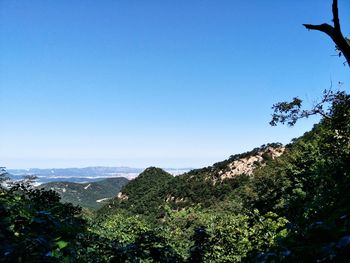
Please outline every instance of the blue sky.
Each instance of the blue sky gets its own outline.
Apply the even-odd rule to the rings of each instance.
[[[152,165],[164,167],[196,167],[205,166],[268,142],[288,142],[311,128],[318,118],[301,121],[293,128],[269,126],[272,104],[299,95],[309,105],[332,83],[335,88],[340,80],[347,88],[350,82],[349,69],[341,64],[344,60],[334,56],[334,45],[326,36],[318,32],[307,32],[301,24],[331,22],[331,1],[271,1],[160,0],[156,1],[38,1],[13,1],[1,0],[0,5],[0,165],[11,168],[92,166],[96,165],[146,167]],[[349,2],[339,0],[340,16],[344,35],[349,35],[350,16],[344,13],[350,8]]]

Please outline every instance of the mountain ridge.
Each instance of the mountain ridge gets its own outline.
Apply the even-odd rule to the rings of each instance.
[[[161,207],[169,204],[172,208],[177,209],[193,205],[200,204],[204,206],[209,206],[217,200],[224,200],[240,182],[246,177],[253,176],[255,170],[266,165],[266,163],[282,155],[285,149],[283,145],[279,143],[271,143],[253,149],[247,152],[230,156],[229,158],[223,161],[215,163],[211,166],[198,169],[194,169],[181,175],[173,176],[160,168],[152,167],[147,168],[136,178],[128,182],[114,198],[98,211],[99,214],[112,214],[119,211],[149,216],[157,219],[163,213]]]

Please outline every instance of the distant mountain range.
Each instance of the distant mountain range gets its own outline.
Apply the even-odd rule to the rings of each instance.
[[[107,178],[124,177],[130,180],[134,178],[140,174],[144,169],[142,168],[118,167],[104,167],[101,166],[97,167],[73,168],[60,168],[40,169],[36,168],[24,169],[7,169],[11,179],[16,180],[20,180],[25,176],[32,175],[37,177],[37,183],[39,184],[51,182],[59,182],[63,181],[68,182],[83,183],[94,182],[103,179]],[[190,168],[165,168],[165,170],[173,175],[177,175],[182,174],[190,170]]]

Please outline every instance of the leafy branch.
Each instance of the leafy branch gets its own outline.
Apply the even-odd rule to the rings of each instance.
[[[295,96],[291,102],[280,102],[273,105],[272,108],[275,111],[272,115],[272,119],[270,122],[270,126],[275,126],[279,123],[285,124],[286,122],[288,126],[294,126],[296,122],[300,119],[309,117],[313,115],[321,115],[324,119],[330,118],[330,104],[338,98],[342,92],[338,91],[335,92],[330,89],[324,90],[322,99],[319,102],[315,103],[311,109],[302,109],[302,100]]]

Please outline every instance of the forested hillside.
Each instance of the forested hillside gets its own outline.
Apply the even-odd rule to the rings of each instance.
[[[237,186],[249,179],[256,169],[262,169],[266,164],[282,154],[285,148],[281,144],[273,143],[256,148],[248,152],[234,155],[226,160],[205,168],[192,170],[190,172],[174,177],[161,169],[152,167],[148,168],[135,179],[129,182],[126,186],[122,188],[121,192],[103,208],[98,211],[99,216],[120,212],[140,215],[155,219],[160,217],[164,212],[162,208],[166,205],[171,207],[176,210],[195,205],[200,205],[204,207],[216,207],[219,201],[225,200]]]
[[[149,218],[153,218],[157,216],[159,210],[159,206],[161,205],[163,200],[160,191],[169,183],[173,180],[173,176],[160,168],[150,167],[141,173],[138,177],[131,181],[122,188],[120,193],[104,207],[98,211],[98,216],[104,216],[107,214],[115,214],[117,211],[133,215],[141,215]]]
[[[140,259],[150,262],[269,262],[273,261],[304,262],[326,261],[347,262],[350,250],[350,207],[349,203],[350,171],[350,96],[340,92],[333,103],[329,118],[325,118],[311,130],[285,147],[278,144],[267,145],[241,155],[232,156],[228,160],[203,169],[195,170],[181,176],[174,177],[158,168],[148,168],[138,177],[123,187],[119,196],[97,212],[96,217],[82,218],[78,209],[71,205],[58,203],[59,197],[54,192],[35,189],[25,182],[15,184],[10,188],[1,188],[1,237],[2,262],[26,262],[30,259],[58,261],[67,260],[92,262],[132,262]],[[28,250],[18,249],[29,244]],[[237,166],[245,172],[238,174]]]
[[[282,154],[285,148],[280,143],[270,143],[272,144],[263,145],[248,152],[240,154],[232,155],[228,159],[205,168],[193,170],[177,177],[167,187],[162,190],[163,198],[168,204],[174,208],[179,208],[197,204],[206,207],[217,206],[217,202],[225,200],[232,192],[236,188],[243,182],[249,179],[254,173]]]
[[[84,208],[88,208],[95,209],[100,207],[110,199],[116,196],[121,189],[129,180],[125,178],[121,177],[122,178],[110,178],[102,180],[96,182],[86,183],[60,182],[53,182],[40,185],[38,188],[42,188],[46,190],[54,190],[59,194],[61,198],[61,202],[70,203],[81,206]]]

